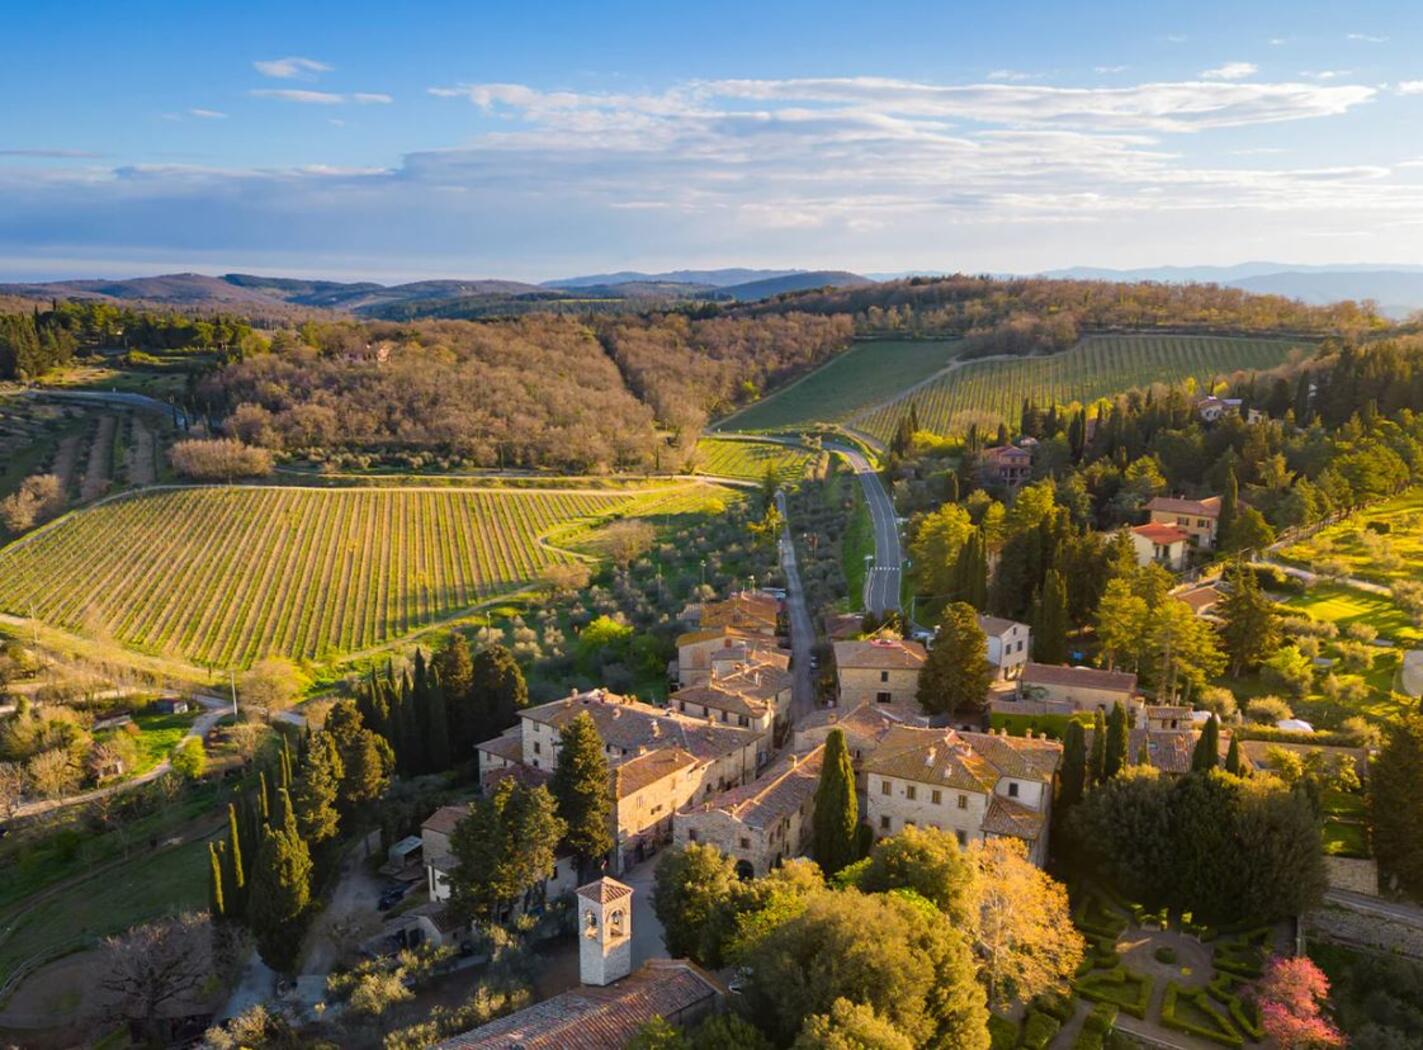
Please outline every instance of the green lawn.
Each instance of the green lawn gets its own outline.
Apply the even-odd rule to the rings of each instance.
[[[141,731],[134,739],[138,748],[139,760],[136,768],[129,771],[133,774],[142,774],[157,765],[169,756],[173,749],[187,733],[195,718],[195,714],[180,715],[141,714],[134,716],[134,722]]]
[[[854,489],[854,509],[842,539],[841,555],[843,572],[846,579],[849,608],[853,611],[863,608],[863,598],[866,575],[866,557],[875,555],[873,524],[861,489],[857,483]]]
[[[1337,789],[1327,789],[1322,796],[1322,808],[1326,816],[1346,819],[1365,820],[1367,813],[1367,803],[1365,797],[1358,793],[1341,791]]]
[[[1423,558],[1423,487],[1417,487],[1341,522],[1283,550],[1281,555],[1291,561],[1308,566],[1322,559],[1339,559],[1347,565],[1351,575],[1386,584],[1394,580],[1415,578]],[[1377,533],[1367,527],[1370,522],[1388,528],[1388,533]]]
[[[1354,623],[1365,623],[1375,628],[1380,636],[1406,642],[1423,642],[1423,632],[1414,626],[1409,616],[1386,596],[1363,591],[1340,584],[1319,583],[1302,595],[1290,597],[1283,602],[1286,606],[1302,610],[1315,619],[1335,622],[1342,628]]]
[[[859,343],[801,380],[764,399],[718,425],[723,429],[746,431],[792,429],[814,423],[840,422],[894,396],[946,367],[961,350],[958,340],[876,340]]]
[[[1329,855],[1357,857],[1369,857],[1369,852],[1366,824],[1327,819],[1324,824],[1323,831],[1324,852]]]

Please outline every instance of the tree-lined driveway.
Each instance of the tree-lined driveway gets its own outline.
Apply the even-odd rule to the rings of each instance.
[[[878,614],[900,610],[902,554],[898,523],[893,504],[878,474],[860,451],[837,445],[831,447],[846,458],[859,478],[871,518],[875,545],[873,565],[867,574],[863,599],[866,610]]]

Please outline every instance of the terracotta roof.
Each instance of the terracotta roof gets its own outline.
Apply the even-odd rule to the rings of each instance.
[[[981,614],[977,617],[979,625],[986,635],[999,637],[1007,633],[1015,626],[1028,626],[1006,618]]]
[[[711,975],[685,960],[651,959],[638,971],[607,987],[581,986],[437,1044],[443,1050],[621,1050],[643,1024],[658,1016],[675,1021],[686,1012],[727,994],[723,986]]]
[[[845,711],[837,708],[821,709],[796,722],[797,734],[810,730],[839,728],[849,737],[859,737],[877,741],[893,728],[909,724],[901,713],[884,705],[864,703]]]
[[[1062,760],[1063,748],[1062,743],[1043,737],[1018,737],[1000,733],[996,734],[959,732],[958,736],[994,765],[1003,775],[1017,779],[1050,783]]]
[[[763,828],[771,826],[782,817],[798,810],[817,789],[824,753],[824,745],[819,745],[803,755],[786,755],[754,781],[718,795],[685,815],[693,819],[699,811],[719,810],[750,827]]]
[[[864,770],[885,776],[987,793],[991,791],[999,778],[998,770],[953,730],[910,727],[896,727],[884,735],[876,749],[864,760]]]
[[[700,759],[721,757],[754,743],[760,736],[752,730],[714,724],[600,690],[590,692],[523,710],[521,717],[560,729],[582,713],[590,714],[605,745],[633,754],[641,748],[680,747]]]
[[[1149,512],[1154,511],[1214,518],[1219,516],[1221,500],[1219,496],[1212,496],[1202,500],[1197,500],[1157,496],[1151,499],[1144,507]]]
[[[452,805],[442,806],[433,813],[422,823],[422,830],[429,830],[436,833],[448,835],[453,833],[455,827],[469,812],[469,805]]]
[[[1216,586],[1208,584],[1173,593],[1172,597],[1186,604],[1198,615],[1209,609],[1220,601],[1223,597],[1223,593]]]
[[[1188,706],[1166,705],[1146,705],[1146,713],[1149,718],[1189,718],[1193,709]]]
[[[1241,739],[1241,751],[1257,766],[1268,766],[1268,750],[1274,746],[1303,756],[1311,752],[1319,752],[1327,757],[1338,758],[1343,757],[1351,759],[1361,780],[1368,781],[1368,763],[1367,750],[1360,748],[1331,746],[1292,742]]]
[[[1169,545],[1187,542],[1190,538],[1190,534],[1175,526],[1161,523],[1150,523],[1136,526],[1131,529],[1134,534],[1149,540],[1154,543]]]
[[[703,603],[699,624],[703,629],[725,625],[740,627],[764,633],[775,634],[780,606],[779,600],[769,595],[743,591],[732,595],[724,601]]]
[[[512,762],[522,761],[522,738],[520,733],[517,728],[498,737],[476,744],[476,750],[481,751]]]
[[[1046,824],[1045,816],[1011,799],[995,794],[992,798],[982,825],[982,830],[987,834],[1009,836],[1035,841],[1041,834]]]
[[[922,645],[912,641],[885,639],[876,639],[867,641],[840,641],[833,644],[837,668],[866,669],[894,669],[917,670],[925,663],[926,653]]]
[[[758,718],[765,716],[770,708],[768,702],[759,698],[749,697],[739,692],[720,688],[715,684],[683,688],[668,697],[669,706],[682,713],[680,704],[685,702],[716,710]]]
[[[987,448],[982,451],[983,459],[995,463],[1006,459],[1011,460],[1016,459],[1031,460],[1031,453],[1024,449],[1010,445],[1006,446],[998,446]]]
[[[1137,676],[1132,673],[1104,670],[1080,666],[1047,665],[1029,661],[1025,664],[1020,679],[1024,684],[1039,684],[1053,686],[1070,686],[1132,694],[1136,688]]]
[[[551,771],[520,763],[485,771],[481,775],[480,781],[482,789],[486,794],[491,793],[505,778],[513,778],[518,785],[531,788],[546,784],[551,776]]]
[[[696,765],[698,760],[692,754],[678,747],[663,747],[629,759],[613,767],[614,797],[623,799],[652,784]]]
[[[764,636],[734,626],[722,625],[714,628],[704,629],[688,632],[677,637],[676,644],[678,648],[696,643],[723,638],[730,638],[750,641],[759,638],[764,640]]]
[[[758,662],[745,662],[735,665],[733,670],[716,674],[710,682],[713,686],[722,690],[736,692],[759,700],[773,701],[777,694],[792,687],[793,677],[786,669],[773,662]]]
[[[1151,765],[1163,773],[1172,774],[1182,774],[1189,772],[1198,733],[1191,729],[1163,730],[1134,729],[1129,732],[1128,763],[1136,763],[1144,743],[1147,749],[1147,756]],[[1090,730],[1087,734],[1089,741],[1092,734]]]
[[[608,903],[629,896],[634,892],[631,886],[609,877],[602,877],[597,880],[576,889],[576,894],[580,897],[601,903]]]

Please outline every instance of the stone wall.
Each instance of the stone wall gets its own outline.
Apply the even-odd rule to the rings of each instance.
[[[1328,887],[1378,897],[1379,887],[1378,870],[1376,861],[1369,859],[1327,856],[1324,858]]]
[[[1423,959],[1423,921],[1412,921],[1404,916],[1358,911],[1333,903],[1327,904],[1303,917],[1302,926],[1306,938],[1408,956],[1415,959]]]

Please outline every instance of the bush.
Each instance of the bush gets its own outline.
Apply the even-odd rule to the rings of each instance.
[[[1030,1050],[1046,1050],[1063,1024],[1055,1016],[1035,1010],[1029,1010],[1026,1016],[1021,1039],[1021,1046]]]
[[[1246,705],[1246,716],[1249,721],[1272,726],[1280,720],[1292,718],[1293,712],[1289,704],[1279,697],[1267,695],[1249,700]]]
[[[1111,1003],[1099,1002],[1094,1005],[1086,1020],[1073,1046],[1073,1050],[1102,1050],[1107,1038],[1113,1031],[1118,1013],[1118,1008]]]
[[[1211,997],[1226,1007],[1232,1020],[1239,1029],[1253,1040],[1258,1042],[1264,1039],[1265,1033],[1261,1025],[1257,1006],[1252,1002],[1247,1004],[1234,991],[1235,978],[1226,973],[1217,973],[1206,989]]]
[[[1018,1044],[1019,1030],[1018,1024],[997,1014],[990,1013],[988,1021],[988,1029],[990,1037],[990,1050],[1015,1050]]]
[[[1161,1023],[1167,1027],[1192,1034],[1228,1047],[1237,1048],[1243,1047],[1245,1041],[1228,1018],[1213,1005],[1204,989],[1184,989],[1172,981],[1167,988],[1161,1011]],[[1191,1018],[1186,1010],[1182,1009],[1184,1003],[1216,1023],[1216,1027],[1208,1027]]]
[[[1174,964],[1177,960],[1177,954],[1174,948],[1167,946],[1160,946],[1155,949],[1153,953],[1155,959],[1164,964]]]
[[[228,481],[238,478],[264,476],[272,471],[272,455],[268,450],[247,445],[237,439],[221,438],[217,439],[190,439],[177,442],[170,451],[170,459],[175,470],[187,477],[197,480],[216,481]]]
[[[1030,1009],[1046,1014],[1057,1019],[1060,1023],[1065,1024],[1071,1019],[1074,1013],[1074,1003],[1071,995],[1055,991],[1041,994],[1035,997],[1030,1004]]]
[[[1214,953],[1214,964],[1217,970],[1248,978],[1257,978],[1262,974],[1271,928],[1262,927],[1233,935],[1216,945]]]
[[[1096,971],[1078,980],[1074,986],[1078,995],[1090,1001],[1111,1003],[1139,1019],[1144,1019],[1150,999],[1153,982],[1150,977],[1117,966],[1110,970]]]

